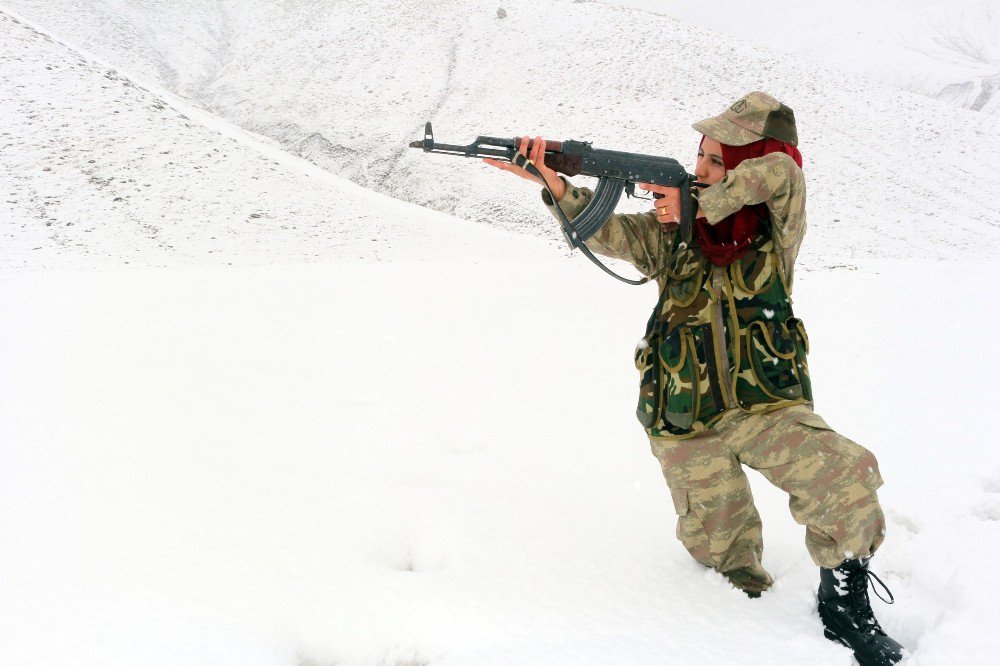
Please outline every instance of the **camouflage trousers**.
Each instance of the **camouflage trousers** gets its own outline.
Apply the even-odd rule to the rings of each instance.
[[[736,586],[749,591],[763,591],[774,582],[761,564],[763,548],[761,523],[742,464],[756,470],[789,495],[790,510],[797,523],[806,526],[805,544],[815,564],[832,569],[846,559],[872,555],[884,539],[885,521],[875,491],[883,484],[873,453],[834,431],[807,405],[796,405],[760,415],[730,409],[712,429],[690,439],[650,438],[652,450],[660,462],[678,516],[677,536],[695,560],[726,575]]]

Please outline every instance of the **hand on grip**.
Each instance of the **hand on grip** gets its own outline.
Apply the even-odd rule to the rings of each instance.
[[[555,171],[547,167],[544,163],[546,143],[542,137],[538,136],[533,140],[528,137],[518,137],[516,141],[519,153],[531,161],[542,177],[557,201],[561,200],[565,194],[565,184]],[[490,158],[483,158],[484,162],[499,169],[510,172],[520,177],[543,185],[543,181],[523,168],[509,162]]]

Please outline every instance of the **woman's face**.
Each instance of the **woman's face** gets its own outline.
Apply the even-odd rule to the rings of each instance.
[[[698,181],[711,185],[718,183],[724,178],[726,171],[723,161],[721,143],[705,136],[698,151],[695,173]]]

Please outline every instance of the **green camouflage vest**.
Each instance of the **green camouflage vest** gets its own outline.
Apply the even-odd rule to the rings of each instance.
[[[672,259],[660,281],[661,295],[634,356],[642,378],[637,417],[651,436],[680,438],[692,436],[712,427],[726,409],[737,408],[750,412],[761,412],[813,400],[807,362],[808,340],[802,321],[794,317],[790,300],[778,269],[778,257],[769,235],[759,234],[748,253],[726,267],[715,266],[705,259],[697,245],[677,251],[679,243],[676,233]]]

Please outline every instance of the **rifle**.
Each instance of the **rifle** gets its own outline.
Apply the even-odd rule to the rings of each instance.
[[[605,272],[626,283],[638,285],[650,281],[649,276],[639,280],[631,280],[616,274],[595,257],[584,243],[604,226],[613,213],[623,191],[630,197],[646,199],[635,195],[635,183],[648,183],[681,189],[681,247],[687,247],[691,240],[694,218],[694,209],[691,193],[691,187],[704,187],[673,158],[592,148],[592,143],[570,140],[560,142],[546,141],[545,165],[557,172],[570,176],[583,175],[599,178],[592,201],[571,223],[559,206],[554,206],[561,218],[562,231],[571,248],[578,248]],[[532,162],[520,154],[518,139],[478,136],[474,142],[466,146],[435,143],[431,122],[427,122],[422,140],[409,143],[409,147],[422,149],[426,152],[477,158],[489,157],[507,160],[523,168],[540,179],[551,197],[552,192]],[[662,198],[662,194],[654,193],[654,198]]]

